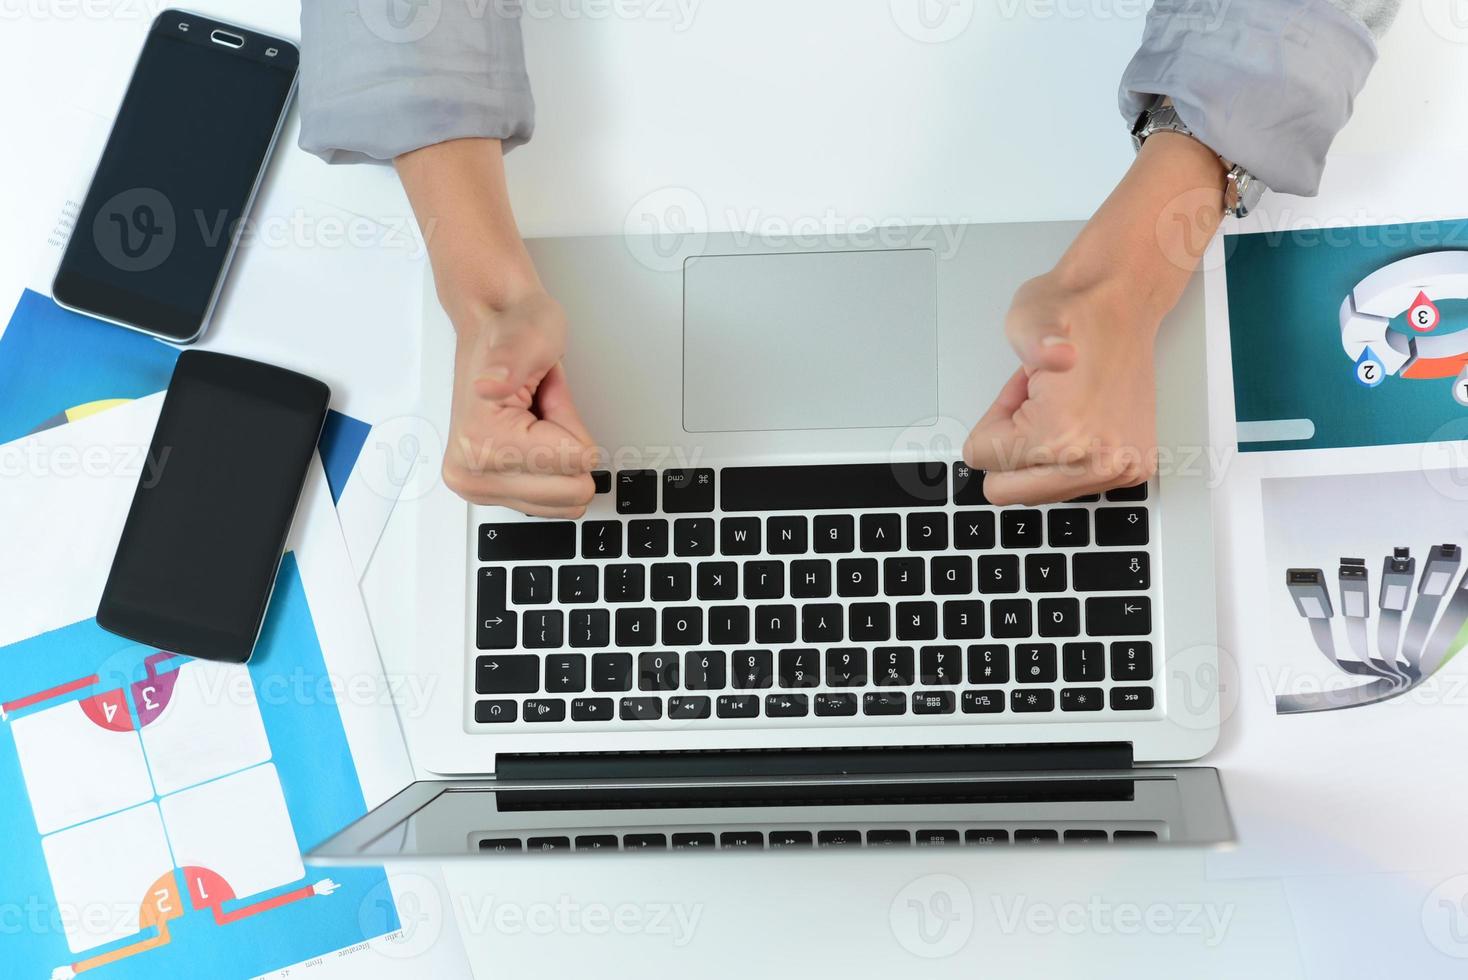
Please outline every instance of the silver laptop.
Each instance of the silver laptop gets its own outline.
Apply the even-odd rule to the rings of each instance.
[[[1151,484],[1046,507],[993,507],[959,457],[964,436],[1017,365],[1001,329],[1015,287],[1052,266],[1079,227],[1068,222],[885,229],[880,241],[824,241],[818,249],[717,234],[672,241],[618,237],[533,240],[537,268],[573,324],[568,369],[586,424],[609,454],[590,510],[581,522],[539,520],[462,503],[441,486],[401,506],[415,527],[417,599],[420,669],[437,680],[430,703],[406,719],[417,765],[457,781],[413,787],[312,856],[320,859],[511,850],[509,840],[671,841],[661,830],[573,834],[655,799],[661,825],[716,824],[750,802],[798,810],[773,814],[771,827],[840,803],[831,787],[856,780],[870,791],[860,827],[994,830],[984,806],[1020,802],[1029,823],[1066,829],[1078,803],[1113,821],[1118,797],[1137,802],[1139,779],[1172,779],[1179,770],[1139,774],[1138,766],[1200,759],[1218,738],[1218,699],[1199,686],[1217,678],[1210,500],[1201,450],[1207,445],[1202,288],[1196,281],[1161,332],[1158,437],[1168,463]],[[423,371],[436,425],[446,432],[452,330],[431,301]],[[491,820],[495,799],[523,801],[505,812],[532,813],[558,789],[584,797],[548,806],[568,831],[554,834],[544,820]],[[1218,814],[1176,830],[1176,839],[1226,838],[1227,816]],[[1221,806],[1214,772],[1184,778]],[[963,810],[942,826],[932,823],[945,806]]]

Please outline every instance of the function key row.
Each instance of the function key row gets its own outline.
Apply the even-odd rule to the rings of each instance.
[[[506,563],[575,559],[579,553],[585,559],[688,557],[821,554],[928,552],[951,550],[1026,550],[1044,548],[1129,547],[1146,547],[1150,534],[1147,508],[1137,506],[1100,508],[1012,509],[991,511],[927,512],[846,515],[701,518],[567,521],[528,521],[480,525],[478,551],[481,562]]]
[[[792,848],[891,847],[913,846],[924,847],[958,846],[961,841],[968,846],[1031,845],[1063,842],[1070,844],[1157,842],[1157,832],[1149,830],[1117,830],[1110,836],[1105,829],[1080,828],[1061,831],[1045,828],[1018,828],[1012,832],[1007,828],[972,828],[961,832],[957,829],[916,829],[885,828],[863,831],[853,828],[817,830],[776,830],[768,833],[768,846],[772,849]],[[766,832],[743,829],[715,833],[706,831],[625,833],[620,840],[621,848],[628,851],[668,849],[670,838],[672,850],[722,849],[763,849],[766,845]],[[478,850],[485,855],[533,852],[560,852],[573,850],[573,839],[567,835],[546,835],[529,837],[487,838],[479,840]],[[574,851],[619,850],[618,834],[587,834],[574,837]]]
[[[727,467],[717,472],[711,468],[601,472],[594,474],[598,493],[612,493],[619,515],[655,514],[659,509],[668,514],[709,513],[715,511],[716,490],[724,512],[739,513],[815,510],[847,510],[937,507],[951,501],[962,506],[988,505],[983,493],[983,474],[958,463],[950,469],[945,463],[894,463],[886,464],[859,464]],[[1147,484],[1109,492],[1106,498],[1114,502],[1143,502],[1147,496]],[[1090,502],[1101,498],[1096,494],[1076,502]]]

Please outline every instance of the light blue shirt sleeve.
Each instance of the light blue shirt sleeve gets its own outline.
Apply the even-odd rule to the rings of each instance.
[[[480,137],[501,139],[508,149],[528,141],[534,129],[534,106],[521,37],[519,4],[513,0],[302,0],[300,98],[302,120],[300,146],[330,162],[387,161],[414,149],[457,138]]]
[[[1179,116],[1195,136],[1224,158],[1243,167],[1271,189],[1310,196],[1317,191],[1329,146],[1351,115],[1353,104],[1377,58],[1376,40],[1394,19],[1400,0],[1158,0],[1147,17],[1142,44],[1123,75],[1119,96],[1120,110],[1130,126],[1157,95],[1170,96]]]

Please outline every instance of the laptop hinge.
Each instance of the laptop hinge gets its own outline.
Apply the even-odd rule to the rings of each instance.
[[[971,746],[926,746],[579,753],[534,754],[530,753],[502,754],[497,757],[496,778],[519,780],[555,780],[860,775],[1118,770],[1133,767],[1132,744],[1125,742]]]

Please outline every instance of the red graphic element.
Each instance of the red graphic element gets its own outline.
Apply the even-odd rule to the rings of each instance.
[[[125,695],[123,689],[114,689],[80,700],[79,705],[88,719],[101,728],[117,732],[129,731],[133,729],[132,719],[127,707]]]
[[[1408,380],[1454,378],[1468,365],[1468,353],[1459,355],[1437,358],[1415,358],[1399,375]]]
[[[132,699],[138,713],[140,727],[145,727],[155,721],[167,707],[172,695],[177,679],[177,671],[159,674],[157,670],[158,665],[175,657],[173,653],[159,652],[144,659],[147,677],[131,684]]]
[[[0,703],[0,717],[45,701],[76,692],[97,683],[99,679],[96,675],[91,675],[11,701]]]
[[[215,922],[221,926],[313,896],[316,892],[310,883],[297,889],[226,912],[222,908],[223,904],[236,898],[232,888],[224,878],[208,868],[189,866],[183,869],[188,886],[191,903],[196,910],[209,909],[213,911]]]
[[[1441,321],[1440,311],[1433,301],[1424,292],[1420,291],[1408,311],[1407,318],[1408,323],[1415,332],[1426,333],[1431,331],[1437,327]]]

